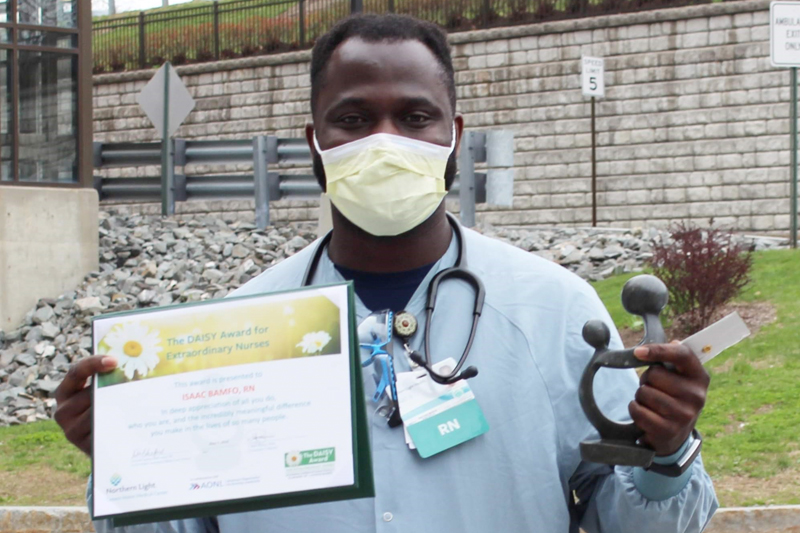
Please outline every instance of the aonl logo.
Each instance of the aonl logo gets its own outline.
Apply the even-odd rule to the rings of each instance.
[[[456,419],[454,419],[442,424],[438,425],[438,430],[440,431],[440,435],[444,436],[445,435],[461,429],[460,422]]]

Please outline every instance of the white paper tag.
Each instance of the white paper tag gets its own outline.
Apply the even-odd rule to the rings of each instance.
[[[690,348],[704,365],[726,349],[733,346],[750,335],[750,331],[738,313],[734,312],[730,314],[708,327],[683,340],[682,343]]]
[[[427,395],[431,395],[435,397],[448,390],[453,388],[455,385],[441,385],[436,383],[431,380],[426,380],[424,389],[427,394],[420,395],[418,389],[418,394],[411,395],[405,394],[406,390],[413,388],[416,381],[423,378],[428,373],[422,368],[418,367],[410,372],[400,372],[396,374],[396,381],[401,412],[408,412],[418,407],[428,401]],[[439,372],[448,373],[456,366],[456,361],[452,358],[448,358],[433,365],[434,371]],[[408,423],[403,423],[405,441],[411,450],[415,450],[416,447],[408,430]],[[436,413],[431,413],[421,418],[423,419]]]

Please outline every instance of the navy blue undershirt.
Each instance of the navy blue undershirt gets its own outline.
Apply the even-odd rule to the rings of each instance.
[[[397,312],[404,310],[413,294],[435,263],[433,263],[412,270],[393,273],[375,273],[353,270],[336,264],[335,267],[345,279],[353,281],[356,294],[370,311],[379,311],[387,309]]]

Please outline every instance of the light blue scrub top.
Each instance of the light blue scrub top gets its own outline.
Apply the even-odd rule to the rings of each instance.
[[[321,533],[520,533],[524,532],[565,533],[576,530],[577,521],[587,533],[678,533],[702,531],[718,505],[711,481],[699,458],[682,478],[676,480],[629,467],[612,467],[581,462],[579,442],[599,437],[579,406],[578,386],[583,371],[594,351],[580,336],[584,323],[591,319],[604,319],[614,333],[612,347],[622,346],[609,315],[591,286],[555,263],[464,228],[468,267],[483,281],[486,291],[485,305],[467,365],[475,365],[481,373],[469,382],[491,428],[486,434],[425,460],[406,447],[402,428],[390,428],[371,400],[376,384],[371,367],[364,370],[376,494],[374,498],[219,516],[215,519],[186,520],[115,529],[128,533],[208,532]],[[440,287],[430,335],[434,361],[461,356],[470,328],[475,292],[461,280],[447,280]],[[627,406],[639,385],[635,371],[603,370],[596,377],[595,395],[604,413],[615,420],[630,420]],[[299,287],[317,242],[268,270],[235,292],[239,296]],[[424,308],[429,281],[436,272],[453,265],[458,252],[454,238],[449,249],[433,268],[406,306],[420,321],[419,332],[424,330]],[[313,282],[317,285],[344,281],[326,254],[322,257]],[[371,312],[358,300],[357,311],[359,323]],[[398,372],[410,370],[404,356],[395,357]],[[94,521],[98,533],[113,530],[107,521]],[[575,493],[581,508],[571,513],[567,502]],[[412,348],[422,351],[420,332],[412,340]],[[397,340],[393,353],[404,353]]]

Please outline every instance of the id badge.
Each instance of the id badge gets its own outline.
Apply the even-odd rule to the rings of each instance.
[[[397,373],[397,390],[401,417],[404,423],[411,448],[415,447],[422,458],[427,458],[477,437],[487,432],[489,425],[466,380],[462,380],[449,385],[441,385],[434,382],[423,369],[422,371]],[[435,371],[440,372],[444,368],[454,369],[456,362],[450,358],[432,366]]]

